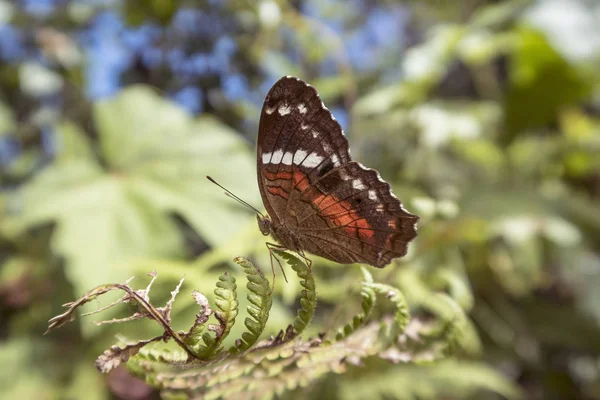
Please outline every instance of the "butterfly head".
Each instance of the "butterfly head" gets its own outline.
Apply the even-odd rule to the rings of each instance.
[[[267,216],[259,215],[257,215],[257,219],[260,231],[264,236],[268,236],[271,234],[272,230],[272,223],[271,219]]]

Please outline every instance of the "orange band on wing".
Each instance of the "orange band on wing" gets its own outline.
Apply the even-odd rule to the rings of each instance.
[[[292,178],[292,174],[291,172],[281,171],[274,173],[265,170],[263,173],[268,180],[273,181],[279,179],[281,179],[288,180]]]
[[[294,168],[293,178],[294,186],[295,187],[299,189],[297,190],[303,191],[309,187],[310,185],[306,174],[303,173],[303,172],[296,168]]]
[[[320,210],[322,216],[331,220],[335,225],[344,227],[347,234],[353,237],[357,236],[362,240],[371,243],[375,242],[374,234],[375,234],[367,220],[363,218],[355,211],[353,211],[350,203],[346,201],[340,201],[336,196],[329,194],[318,194],[311,199],[313,204]],[[280,171],[276,173],[272,173],[267,171],[263,172],[266,178],[272,181],[279,179],[286,180],[293,179],[294,186],[293,187],[302,192],[311,186],[306,174],[297,168],[293,166],[293,172]],[[275,186],[267,186],[267,191],[272,194],[288,200],[289,194],[283,188]],[[337,214],[341,214],[336,217]]]
[[[320,194],[311,201],[322,211],[322,215],[333,221],[335,225],[344,227],[344,229],[349,235],[354,236],[358,235],[360,239],[370,243],[374,243],[374,231],[370,229],[371,227],[367,220],[363,218],[355,211],[353,211],[350,203],[346,201],[340,201],[336,196]]]
[[[268,192],[274,195],[277,195],[285,199],[288,199],[289,195],[284,189],[280,187],[268,186],[266,188]]]

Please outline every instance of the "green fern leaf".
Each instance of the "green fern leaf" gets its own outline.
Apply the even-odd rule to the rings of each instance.
[[[418,274],[414,271],[406,269],[402,272],[401,279],[399,279],[400,286],[403,291],[411,301],[411,304],[421,307],[438,318],[439,322],[437,328],[432,329],[428,335],[431,339],[436,339],[443,336],[447,346],[446,350],[446,354],[450,354],[459,349],[463,350],[468,354],[475,355],[479,354],[481,350],[481,344],[475,328],[463,310],[456,301],[447,295],[430,290]]]
[[[238,257],[233,260],[243,268],[248,280],[247,286],[248,292],[247,298],[250,304],[247,308],[247,312],[251,316],[246,318],[244,322],[248,331],[243,333],[241,339],[236,340],[235,345],[229,348],[229,352],[233,354],[245,351],[251,347],[258,339],[264,330],[268,319],[272,301],[270,290],[270,285],[263,273],[248,260],[242,257]]]
[[[221,345],[223,341],[228,335],[235,322],[235,319],[238,313],[237,287],[235,278],[227,272],[220,276],[215,288],[214,293],[216,297],[215,301],[216,309],[213,314],[219,323],[218,325],[212,324],[208,326],[209,332],[205,332],[202,336],[205,345],[196,351],[200,359],[208,359],[216,355],[222,351]],[[210,332],[214,332],[214,337]]]
[[[476,355],[481,352],[481,343],[473,325],[463,310],[452,298],[445,294],[440,293],[436,296],[445,303],[449,312],[445,316],[445,325],[443,331],[447,343],[446,354],[450,355],[455,353],[459,348],[469,354]]]
[[[364,285],[372,289],[379,294],[383,295],[395,304],[396,308],[394,319],[395,323],[392,327],[390,335],[393,338],[404,332],[410,320],[410,313],[408,305],[404,296],[400,290],[388,285],[376,283],[365,283]]]
[[[340,389],[339,398],[350,400],[367,398],[372,399],[424,399],[431,400],[445,398],[463,399],[472,398],[488,398],[481,395],[483,391],[493,392],[507,399],[516,400],[525,398],[523,394],[516,385],[498,372],[482,363],[457,360],[443,360],[438,362],[423,365],[405,364],[390,366],[384,370],[375,370],[370,373],[362,369],[360,375],[350,374],[351,379],[343,379],[339,385]]]
[[[293,328],[293,336],[297,336],[301,334],[314,316],[317,302],[314,278],[308,266],[296,256],[290,252],[273,250],[286,261],[297,274],[301,280],[300,283],[303,288],[301,292],[300,307],[294,320],[291,325]],[[286,339],[291,339],[291,337],[286,337]]]
[[[200,307],[200,312],[196,316],[194,323],[187,333],[183,334],[183,339],[196,353],[200,343],[200,339],[203,338],[203,333],[205,329],[205,325],[212,313],[208,300],[203,294],[197,291],[193,291],[192,296]]]
[[[363,275],[363,284],[361,290],[362,303],[361,304],[362,313],[353,317],[352,322],[350,322],[338,330],[335,336],[335,341],[339,341],[353,333],[359,328],[365,324],[376,303],[376,294],[373,288],[367,285],[373,283],[373,278],[369,271],[365,268],[361,266],[361,271]],[[331,344],[331,341],[326,342]]]

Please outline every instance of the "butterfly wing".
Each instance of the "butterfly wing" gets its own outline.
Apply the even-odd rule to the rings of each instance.
[[[324,106],[315,89],[296,77],[284,77],[275,83],[267,95],[261,113],[257,146],[257,168],[259,188],[267,211],[275,223],[285,223],[289,216],[286,211],[294,183],[299,177],[298,172],[303,171],[309,174],[311,179],[322,170],[321,166],[331,161],[328,166],[339,166],[350,161],[348,143],[343,134],[340,126]]]
[[[417,236],[416,225],[418,217],[406,211],[400,202],[392,192],[389,184],[381,179],[377,171],[367,168],[356,162],[351,162],[329,172],[310,184],[299,184],[295,204],[299,206],[292,212],[297,216],[297,225],[295,231],[302,239],[307,251],[330,258],[334,257],[346,263],[359,262],[381,267],[390,263],[392,259],[406,255],[408,243]]]
[[[320,99],[315,89],[297,78],[284,77],[275,84],[267,96],[261,114],[258,143],[258,181],[264,204],[276,224],[281,224],[293,231],[300,248],[307,251],[341,263],[363,262],[380,267],[387,265],[393,258],[402,256],[406,253],[407,243],[416,236],[416,223],[418,217],[404,210],[399,200],[392,194],[389,184],[382,180],[377,172],[351,160],[348,143],[339,124]]]

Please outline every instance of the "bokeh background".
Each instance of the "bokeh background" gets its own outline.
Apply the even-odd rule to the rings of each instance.
[[[188,293],[194,288],[210,294],[218,275],[227,270],[241,275],[231,258],[246,255],[269,272],[268,254],[252,213],[227,198],[203,177],[209,174],[250,203],[262,208],[255,177],[255,145],[260,107],[268,89],[281,75],[295,75],[313,84],[347,133],[355,159],[380,171],[409,210],[421,216],[420,235],[407,257],[375,275],[377,280],[401,287],[412,305],[436,292],[447,292],[468,315],[472,333],[450,365],[365,365],[349,379],[333,374],[294,395],[318,398],[463,398],[600,399],[600,4],[594,0],[336,1],[330,0],[258,1],[208,0],[1,0],[0,11],[0,397],[6,399],[151,399],[159,395],[121,369],[107,377],[96,372],[92,361],[121,334],[139,339],[160,333],[158,326],[143,322],[99,327],[86,318],[44,337],[47,319],[61,312],[60,306],[100,283],[121,282],[133,275],[142,287],[150,270],[159,272],[152,298],[159,304],[184,274],[186,281],[174,309],[175,326],[187,327],[197,311]],[[310,332],[316,333],[348,320],[360,306],[360,268],[314,259],[320,306]],[[291,321],[300,290],[295,278],[286,284],[280,278],[268,327],[273,333]]]

